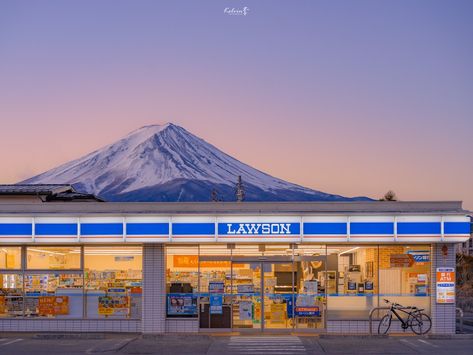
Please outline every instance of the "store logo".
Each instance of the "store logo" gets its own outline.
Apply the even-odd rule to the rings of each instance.
[[[291,223],[226,223],[227,229],[226,234],[233,235],[243,235],[247,234],[254,235],[260,235],[258,234],[269,235],[291,234]]]

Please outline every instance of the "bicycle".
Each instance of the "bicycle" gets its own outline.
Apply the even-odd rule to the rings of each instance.
[[[414,306],[405,307],[399,304],[391,302],[389,300],[383,299],[387,303],[391,303],[391,307],[387,314],[383,316],[378,326],[378,334],[386,334],[390,329],[393,313],[398,319],[401,323],[401,326],[404,331],[410,327],[413,332],[418,335],[422,335],[427,333],[430,331],[432,324],[431,318],[429,316],[421,312],[425,309],[420,309]],[[402,312],[408,315],[406,321],[398,312]]]

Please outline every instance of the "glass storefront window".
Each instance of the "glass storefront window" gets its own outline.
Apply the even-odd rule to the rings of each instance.
[[[319,329],[325,327],[325,312],[326,304],[325,289],[321,284],[320,279],[322,275],[326,270],[327,260],[327,251],[325,245],[296,245],[294,250],[295,270],[295,298],[294,315],[295,327],[299,329]]]
[[[199,280],[199,251],[198,246],[170,246],[166,247],[166,313],[168,317],[198,317],[197,301]]]
[[[327,315],[328,319],[367,319],[371,309],[378,306],[378,274],[377,270],[378,262],[378,246],[359,246],[352,245],[348,246],[327,246],[326,270],[318,271],[317,278],[325,292],[327,296]]]
[[[27,247],[27,269],[32,270],[58,270],[65,269],[63,270],[81,269],[81,249],[79,246],[69,247],[50,247],[36,246],[34,247]]]
[[[0,274],[0,317],[14,317],[23,316],[23,279],[21,274]]]
[[[431,266],[431,254],[429,245],[393,245],[389,246],[380,246],[379,251],[379,286],[380,290],[379,295],[381,304],[383,299],[398,303],[404,306],[416,306],[424,309],[425,313],[430,314],[430,290],[431,282],[430,278]]]
[[[21,269],[21,247],[0,247],[0,269]]]
[[[91,247],[86,246],[84,249],[84,264],[85,284],[86,306],[86,318],[131,318],[136,319],[141,317],[142,309],[142,246],[125,246]]]
[[[24,316],[29,317],[68,318],[81,318],[83,314],[83,273],[43,273],[39,274],[33,273],[27,273],[24,277],[25,293]]]

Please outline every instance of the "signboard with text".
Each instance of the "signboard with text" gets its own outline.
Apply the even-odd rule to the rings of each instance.
[[[437,303],[446,304],[455,304],[455,269],[451,267],[436,268],[436,287]]]
[[[39,296],[38,306],[39,314],[42,315],[65,315],[69,314],[69,296]]]

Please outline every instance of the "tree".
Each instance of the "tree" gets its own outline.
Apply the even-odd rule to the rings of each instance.
[[[382,201],[398,201],[398,199],[394,191],[390,190],[387,192],[386,192],[384,196],[379,200]]]
[[[215,188],[213,188],[211,192],[211,201],[214,202],[219,202],[223,201],[223,200],[219,194],[217,189]]]

